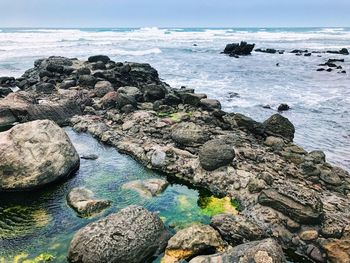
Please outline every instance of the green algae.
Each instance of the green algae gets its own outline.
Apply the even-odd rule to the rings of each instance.
[[[201,196],[198,200],[198,205],[201,209],[203,213],[211,217],[218,214],[222,214],[223,213],[236,215],[238,212],[237,208],[232,201],[231,198],[227,197],[220,198],[213,196]]]
[[[172,120],[172,121],[177,123],[181,122],[183,118],[189,117],[193,116],[193,112],[178,112],[174,113],[162,112],[158,112],[156,115],[161,118],[166,118]]]
[[[12,259],[8,258],[3,258],[5,257],[0,258],[0,263],[11,263],[9,262],[16,263],[40,263],[51,262],[56,258],[51,254],[47,253],[43,253],[39,255],[34,258],[28,258],[29,256],[29,254],[23,252],[19,254],[14,256]]]

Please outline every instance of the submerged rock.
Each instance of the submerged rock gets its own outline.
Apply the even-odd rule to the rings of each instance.
[[[81,187],[76,187],[71,190],[67,196],[67,201],[69,205],[70,206],[80,215],[78,216],[86,217],[99,213],[105,209],[106,208],[110,206],[111,202],[112,201],[106,200],[96,199],[94,198],[94,194],[91,190]]]
[[[133,205],[123,209],[116,213],[110,215],[95,222],[89,224],[78,231],[74,236],[70,244],[68,255],[68,260],[73,263],[94,263],[107,262],[130,263],[142,263],[147,261],[153,256],[158,255],[165,248],[169,235],[158,215],[152,213],[141,207]]]
[[[0,133],[0,191],[12,191],[29,190],[40,187],[66,177],[73,173],[79,166],[80,161],[79,156],[66,133],[58,126],[54,122],[47,120],[41,120],[18,125],[5,132]]]
[[[166,180],[159,179],[153,178],[155,179],[138,180],[129,182],[123,185],[122,188],[125,189],[135,190],[136,191],[142,196],[148,197],[155,196],[161,193],[166,189],[169,184]]]
[[[225,245],[218,232],[211,227],[207,225],[194,225],[187,228],[181,230],[176,233],[169,241],[165,251],[165,255],[163,259],[162,258],[162,263],[173,263],[188,259],[194,256],[203,254],[219,252],[224,251]]]

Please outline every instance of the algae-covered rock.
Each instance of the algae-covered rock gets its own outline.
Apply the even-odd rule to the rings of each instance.
[[[227,214],[236,215],[238,212],[232,202],[231,198],[227,197],[220,198],[213,196],[200,196],[198,200],[198,204],[201,209],[202,209],[202,213],[203,213],[209,216],[213,216],[219,214]]]

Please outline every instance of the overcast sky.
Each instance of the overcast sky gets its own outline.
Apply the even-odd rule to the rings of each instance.
[[[337,26],[350,26],[350,0],[229,0],[0,0],[0,27],[143,27],[147,26],[170,27],[266,27]]]

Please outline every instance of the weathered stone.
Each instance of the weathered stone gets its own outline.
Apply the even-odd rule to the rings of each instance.
[[[209,139],[209,137],[207,133],[199,126],[191,122],[184,122],[177,124],[174,128],[171,135],[172,139],[178,144],[184,146],[197,146],[202,144]]]
[[[235,153],[232,145],[227,143],[224,139],[215,139],[205,143],[201,148],[199,154],[199,158],[201,166],[206,170],[211,171],[223,166],[230,164],[233,160],[235,156]]]
[[[211,220],[211,225],[219,232],[223,239],[233,246],[246,242],[250,241],[254,241],[262,239],[266,237],[266,235],[263,229],[253,221],[243,217],[236,215],[221,214],[214,216]]]
[[[285,185],[287,186],[277,189],[272,189],[274,188],[263,190],[258,197],[258,202],[263,205],[271,207],[284,214],[288,216],[292,219],[300,223],[310,223],[314,224],[319,221],[322,214],[323,208],[322,203],[317,194],[310,189],[306,189],[300,186],[296,187]]]
[[[166,180],[158,179],[154,178],[154,179],[139,180],[133,181],[126,183],[121,187],[124,189],[129,189],[137,191],[140,195],[146,197],[150,197],[158,195],[164,191],[166,191],[165,190],[169,184]]]
[[[17,125],[8,131],[0,133],[0,191],[11,191],[30,190],[34,188],[38,188],[68,176],[78,168],[80,159],[74,147],[65,132],[53,122],[48,120],[41,120]]]
[[[309,241],[314,240],[318,238],[318,233],[317,231],[313,229],[308,229],[310,230],[303,230],[299,235],[301,239],[305,241]]]
[[[92,191],[88,189],[81,187],[76,187],[71,190],[67,196],[67,201],[69,205],[70,206],[80,215],[78,216],[86,217],[99,213],[105,209],[106,208],[110,206],[111,202],[111,201],[107,200],[95,199]]]
[[[108,93],[109,92],[114,91],[114,90],[111,83],[108,81],[100,81],[95,84],[94,90],[97,97],[102,97]]]
[[[88,60],[90,63],[94,62],[98,62],[100,61],[106,64],[107,63],[111,60],[110,59],[108,56],[102,55],[97,55],[93,56],[90,56],[88,59]]]
[[[285,139],[291,141],[293,141],[295,130],[294,126],[288,119],[284,117],[279,114],[274,114],[276,115],[273,115],[262,124],[265,126],[265,134],[284,138]]]
[[[242,114],[237,113],[235,114],[230,114],[226,115],[224,119],[233,127],[238,127],[242,129],[248,130],[250,132],[254,134],[260,135],[264,134],[264,127],[262,123],[257,122],[250,118]]]
[[[329,261],[333,263],[346,263],[350,262],[350,240],[347,239],[343,240],[335,239],[331,239],[324,242],[323,242],[322,246],[325,250],[327,254]]]
[[[200,101],[200,105],[203,109],[211,111],[218,109],[220,110],[221,108],[221,104],[218,100],[212,99],[201,99]]]
[[[89,224],[78,231],[74,236],[70,244],[68,255],[68,260],[73,263],[94,263],[107,262],[130,263],[141,263],[146,262],[153,256],[159,254],[166,245],[169,235],[158,215],[154,214],[139,206],[130,206],[121,210],[117,213],[112,214],[95,222]]]
[[[39,93],[51,94],[56,88],[55,85],[54,85],[50,83],[41,83],[36,85],[35,86],[35,91]]]
[[[209,251],[216,252],[220,252],[224,250],[225,244],[221,238],[218,232],[211,227],[207,225],[194,225],[187,228],[181,230],[176,233],[169,241],[165,251],[165,255],[162,261],[163,263],[167,263],[178,262],[181,260],[190,258],[197,255],[200,255]]]

